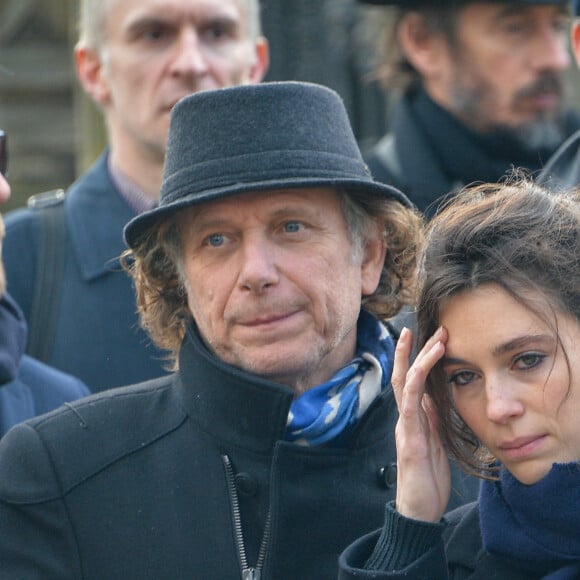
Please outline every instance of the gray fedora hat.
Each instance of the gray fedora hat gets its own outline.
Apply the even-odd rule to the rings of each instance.
[[[362,158],[342,100],[334,90],[315,84],[299,82],[273,82],[200,92],[184,98],[175,106],[171,116],[168,145],[159,206],[132,219],[126,226],[124,232],[126,243],[134,249],[143,234],[161,218],[175,211],[195,204],[248,192],[292,188],[325,186],[344,188],[353,193],[362,192],[396,200],[408,207],[413,206],[406,196],[395,188],[374,181]]]

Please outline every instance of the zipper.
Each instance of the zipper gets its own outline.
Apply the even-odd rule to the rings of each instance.
[[[248,565],[247,557],[245,547],[237,489],[235,483],[234,471],[228,456],[224,454],[221,456],[223,461],[226,475],[226,480],[230,498],[232,513],[235,538],[239,556],[241,568],[241,574],[242,580],[260,580],[270,538],[271,518],[270,509],[268,512],[256,564],[253,568]]]

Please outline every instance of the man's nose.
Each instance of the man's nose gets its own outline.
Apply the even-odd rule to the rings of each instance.
[[[207,73],[209,68],[206,50],[196,30],[187,28],[179,34],[176,44],[172,65],[172,73],[184,76],[190,75],[201,76]]]
[[[276,261],[276,251],[272,244],[267,242],[261,238],[258,240],[246,240],[243,244],[241,253],[242,264],[239,277],[240,286],[244,289],[256,294],[263,292],[267,288],[279,283],[279,273]]]

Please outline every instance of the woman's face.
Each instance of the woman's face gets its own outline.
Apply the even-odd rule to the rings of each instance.
[[[550,470],[553,464],[580,461],[580,356],[580,324],[576,318],[562,313],[556,313],[557,337],[554,329],[517,301],[498,285],[491,284],[453,296],[442,310],[441,323],[448,331],[443,367],[451,388],[457,411],[474,433],[497,459],[523,484],[538,483]]]

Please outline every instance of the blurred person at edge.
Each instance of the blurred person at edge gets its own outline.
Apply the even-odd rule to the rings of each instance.
[[[89,390],[80,380],[45,365],[24,354],[27,335],[26,323],[20,309],[6,292],[6,276],[0,259],[0,438],[4,435],[12,426],[34,416],[51,410],[67,402],[89,395]],[[0,130],[0,203],[7,201],[12,193],[6,179],[7,169],[7,135]],[[4,223],[0,214],[0,249],[4,235]]]
[[[577,187],[580,183],[580,129],[566,141],[555,154],[549,162],[537,180],[549,188],[558,187]],[[573,10],[574,18],[571,29],[571,43],[574,56],[577,64],[580,65],[580,0],[573,0]]]
[[[435,214],[442,198],[476,182],[497,182],[514,167],[523,168],[533,174],[539,172],[559,146],[580,127],[580,115],[565,106],[564,73],[571,62],[566,39],[570,15],[569,2],[561,0],[472,1],[464,0],[359,0],[367,4],[389,6],[393,12],[384,37],[379,41],[378,74],[387,90],[397,96],[389,132],[365,156],[375,179],[399,187],[429,217]]]
[[[103,112],[108,131],[109,145],[92,168],[70,187],[64,200],[42,200],[42,205],[54,203],[53,209],[63,211],[64,265],[60,279],[60,297],[45,307],[47,321],[54,316],[55,330],[46,334],[44,321],[32,320],[35,302],[34,294],[42,211],[34,208],[19,209],[7,215],[4,255],[11,293],[22,309],[31,328],[41,327],[39,334],[52,340],[46,354],[38,354],[45,362],[83,379],[93,392],[165,375],[168,354],[154,346],[139,326],[134,291],[130,280],[119,264],[119,256],[125,248],[122,233],[125,222],[158,204],[170,112],[183,96],[203,90],[261,82],[269,64],[268,43],[261,34],[259,0],[81,0],[80,38],[75,50],[76,71],[82,87]],[[42,298],[50,299],[56,292]]]

